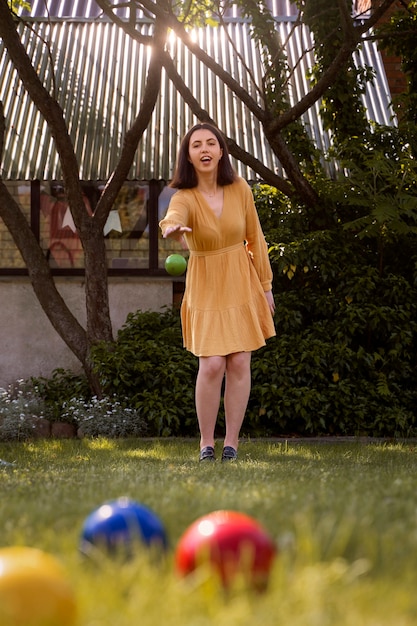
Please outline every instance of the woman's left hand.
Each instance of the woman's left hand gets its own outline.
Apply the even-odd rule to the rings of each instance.
[[[274,315],[275,309],[275,304],[273,295],[272,290],[270,290],[265,292],[265,296],[267,300],[268,304],[270,310],[272,315]]]

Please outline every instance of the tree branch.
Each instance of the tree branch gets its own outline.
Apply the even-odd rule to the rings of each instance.
[[[385,0],[373,12],[371,17],[367,19],[364,25],[349,28],[345,25],[344,32],[348,34],[345,41],[342,45],[333,61],[325,71],[312,89],[290,109],[284,112],[277,118],[268,123],[268,136],[276,132],[281,130],[300,117],[316,102],[321,98],[332,84],[339,73],[341,68],[346,64],[362,39],[362,35],[373,27],[381,18],[396,0]],[[344,13],[344,19],[346,22],[347,17]],[[352,18],[349,19],[353,25]],[[341,5],[345,4],[342,0]]]
[[[235,141],[225,136],[231,155],[255,171],[267,183],[277,188],[288,196],[294,195],[294,191],[291,185],[281,177],[275,174],[260,161],[239,147]],[[161,49],[162,63],[169,78],[197,118],[215,124],[215,122],[194,97],[177,71],[173,61],[167,52]],[[105,0],[96,0],[99,5],[107,15],[131,37],[140,42],[140,36],[137,30],[128,23],[114,15]],[[158,7],[157,21],[161,24],[161,28],[166,27],[170,19],[168,14]],[[126,153],[132,149],[135,139],[135,131],[132,127],[132,135],[126,135],[126,141],[124,149]],[[96,214],[103,211],[101,204],[106,202],[104,193],[96,209]],[[151,76],[151,68],[150,68],[147,82],[156,84]],[[116,169],[109,182],[109,191],[117,172]],[[151,3],[146,6],[147,10],[153,10],[157,6]],[[149,101],[152,101],[151,88],[149,87]],[[137,119],[137,131],[141,124]],[[148,99],[145,93],[144,102]],[[239,85],[239,92],[243,90]],[[158,87],[160,83],[158,78]]]
[[[235,141],[225,136],[230,154],[238,160],[250,167],[267,183],[275,187],[290,197],[295,194],[291,185],[281,177],[275,174],[260,161],[237,145]],[[175,87],[196,117],[201,121],[216,124],[205,109],[202,108],[185,83],[181,76],[179,75],[169,54],[165,52],[163,56],[163,64],[168,76],[173,83]]]
[[[47,122],[53,136],[61,162],[66,190],[76,226],[80,228],[82,221],[89,216],[85,209],[79,177],[79,169],[73,146],[64,118],[62,109],[45,88],[34,69],[25,49],[19,38],[12,15],[5,0],[0,0],[0,36],[3,40],[13,64],[17,71],[20,79],[32,100]]]
[[[87,340],[85,331],[67,307],[62,297],[56,288],[51,273],[49,265],[27,221],[20,208],[8,190],[0,175],[0,216],[11,234],[16,245],[27,267],[29,276],[35,293],[44,311],[54,328],[81,362],[85,361],[87,350]],[[0,163],[3,155],[5,128],[5,121],[3,103],[0,101]]]
[[[155,33],[153,39],[152,53],[146,81],[146,85],[139,112],[131,127],[126,133],[121,155],[116,167],[109,180],[95,210],[95,217],[104,225],[110,209],[113,204],[122,185],[127,178],[140,140],[148,126],[160,91],[163,54],[167,31],[164,25],[160,25],[158,18],[155,25]]]
[[[355,40],[354,24],[350,13],[348,9],[348,6],[345,0],[337,0],[337,4],[338,4],[341,23],[342,29],[345,34],[345,40],[351,40],[349,39]]]
[[[245,105],[262,123],[265,119],[265,112],[240,84],[218,63],[192,40],[190,36],[180,21],[172,14],[167,12],[157,3],[152,2],[152,0],[143,0],[139,3],[150,12],[159,17],[167,26],[171,28],[195,57],[203,63],[231,89]]]
[[[365,20],[363,25],[360,25],[355,27],[358,32],[364,33],[368,31],[374,27],[387,12],[391,7],[391,6],[395,4],[396,0],[383,0],[380,5],[375,8],[375,3],[372,3],[372,11],[370,16]]]
[[[42,308],[52,325],[64,341],[81,362],[84,363],[87,355],[87,340],[85,331],[68,308],[54,283],[48,263],[28,223],[19,206],[9,192],[3,181],[0,181],[0,215],[12,236],[15,243],[20,252],[28,270],[29,277],[35,293]]]
[[[219,18],[220,25],[222,26],[227,40],[229,44],[232,48],[236,56],[239,60],[241,64],[244,68],[250,79],[250,83],[251,83],[254,89],[259,95],[260,99],[261,97],[264,102],[264,95],[263,91],[257,83],[254,75],[252,70],[248,66],[245,60],[243,55],[239,52],[235,43],[233,39],[228,32],[226,23],[222,15],[220,15]]]
[[[341,48],[331,64],[323,74],[311,90],[304,96],[290,109],[281,114],[278,118],[268,123],[268,132],[273,133],[282,129],[300,117],[320,99],[331,85],[351,56],[356,46],[352,48],[352,44],[344,44]]]
[[[114,7],[104,0],[95,0],[97,5],[98,5],[106,16],[110,18],[111,21],[122,29],[140,44],[148,46],[153,44],[153,37],[146,35],[144,35],[138,31],[135,27],[135,25],[120,18],[113,12],[113,8],[118,8]]]

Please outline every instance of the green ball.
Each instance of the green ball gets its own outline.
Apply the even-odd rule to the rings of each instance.
[[[182,255],[178,254],[172,254],[167,257],[165,264],[165,268],[168,273],[173,276],[178,276],[182,275],[185,271],[187,267],[187,261]]]

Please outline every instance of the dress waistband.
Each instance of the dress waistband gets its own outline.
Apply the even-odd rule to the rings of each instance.
[[[191,256],[209,256],[213,255],[220,254],[234,250],[234,249],[243,248],[244,244],[242,241],[241,243],[235,244],[234,245],[215,250],[199,251],[191,250],[189,251]]]

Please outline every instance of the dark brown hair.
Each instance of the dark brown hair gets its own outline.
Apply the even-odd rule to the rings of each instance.
[[[222,157],[219,162],[218,167],[217,184],[220,186],[229,185],[236,179],[237,175],[230,162],[229,154],[226,142],[222,134],[214,125],[207,123],[199,123],[191,128],[184,137],[179,150],[176,167],[173,178],[169,186],[178,189],[189,189],[197,186],[198,182],[197,176],[193,165],[189,160],[189,146],[191,137],[194,132],[201,129],[210,130],[216,137],[222,150]]]

